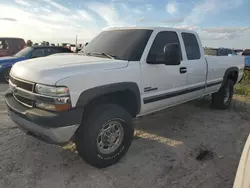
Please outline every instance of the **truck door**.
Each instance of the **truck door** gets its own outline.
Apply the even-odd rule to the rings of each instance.
[[[187,84],[187,75],[185,69],[182,68],[186,66],[182,59],[178,65],[154,64],[149,64],[148,61],[151,56],[154,56],[156,62],[164,61],[164,49],[165,45],[172,43],[176,43],[180,45],[178,34],[174,31],[154,31],[145,49],[141,61],[142,87],[142,97],[144,105],[142,105],[141,113],[143,114],[147,113],[179,103],[184,100],[183,92]]]
[[[187,85],[188,85],[190,91],[193,91],[187,94],[186,97],[190,99],[198,97],[202,95],[203,95],[205,86],[207,70],[205,56],[204,58],[204,53],[200,47],[201,45],[200,41],[197,40],[197,36],[195,34],[182,32],[183,33],[181,33],[184,45],[185,50],[186,54],[185,52],[183,59],[183,62],[185,62],[187,73],[187,77],[188,81]]]

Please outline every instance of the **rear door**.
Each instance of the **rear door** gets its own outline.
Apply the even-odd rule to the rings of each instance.
[[[187,72],[187,83],[189,90],[189,92],[186,97],[189,99],[195,98],[200,96],[203,95],[205,87],[206,82],[207,66],[203,51],[201,51],[201,47],[200,49],[201,44],[196,35],[192,33],[182,32],[181,35],[183,40],[185,51],[184,60]]]
[[[174,31],[155,31],[153,32],[142,57],[141,62],[142,84],[143,88],[142,95],[144,106],[143,104],[141,114],[147,113],[179,103],[185,100],[185,93],[183,93],[187,84],[187,75],[185,71],[181,71],[184,66],[186,62],[181,61],[178,65],[152,64],[147,63],[150,56],[154,56],[156,61],[164,61],[164,49],[165,45],[172,43],[176,43],[181,46],[178,34]]]

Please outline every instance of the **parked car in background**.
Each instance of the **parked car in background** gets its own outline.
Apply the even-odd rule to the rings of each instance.
[[[242,49],[234,49],[234,51],[235,51],[237,55],[242,55],[242,54],[244,50]]]
[[[243,51],[242,55],[245,56],[245,69],[250,70],[250,49],[247,49]]]
[[[11,56],[15,54],[24,48],[26,44],[24,40],[25,39],[17,38],[0,38],[0,57],[9,56]]]
[[[225,48],[206,48],[204,49],[205,55],[216,56],[226,56],[237,55],[235,51],[233,49]]]
[[[67,44],[67,48],[71,50],[72,52],[76,52],[76,48],[77,50],[76,45],[72,44]]]
[[[213,56],[217,56],[217,50],[219,49],[215,48],[204,48],[204,51],[205,55]]]
[[[219,48],[217,51],[217,56],[224,56],[237,55],[235,51],[233,49],[225,48]]]
[[[16,55],[5,57],[1,57],[0,60],[0,77],[1,81],[8,82],[9,78],[9,72],[12,66],[13,65],[17,62],[28,59],[42,57],[57,53],[71,53],[71,52],[68,48],[62,47],[58,47],[44,46],[46,47],[40,46],[32,47],[27,47],[15,54]]]
[[[60,46],[67,47],[67,45],[70,43],[61,43]]]

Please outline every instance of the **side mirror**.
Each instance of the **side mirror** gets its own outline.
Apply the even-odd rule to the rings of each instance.
[[[171,43],[164,46],[164,60],[166,65],[179,65],[181,60],[181,52],[179,44],[175,43]]]

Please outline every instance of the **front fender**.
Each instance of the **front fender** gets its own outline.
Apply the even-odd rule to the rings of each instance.
[[[132,92],[136,96],[137,106],[137,112],[138,114],[141,108],[141,100],[139,88],[137,84],[133,82],[122,82],[120,83],[115,83],[91,88],[82,92],[79,97],[77,101],[76,106],[80,107],[84,107],[86,105],[95,98],[102,96],[106,94],[112,93],[120,91],[124,91],[128,90]]]

